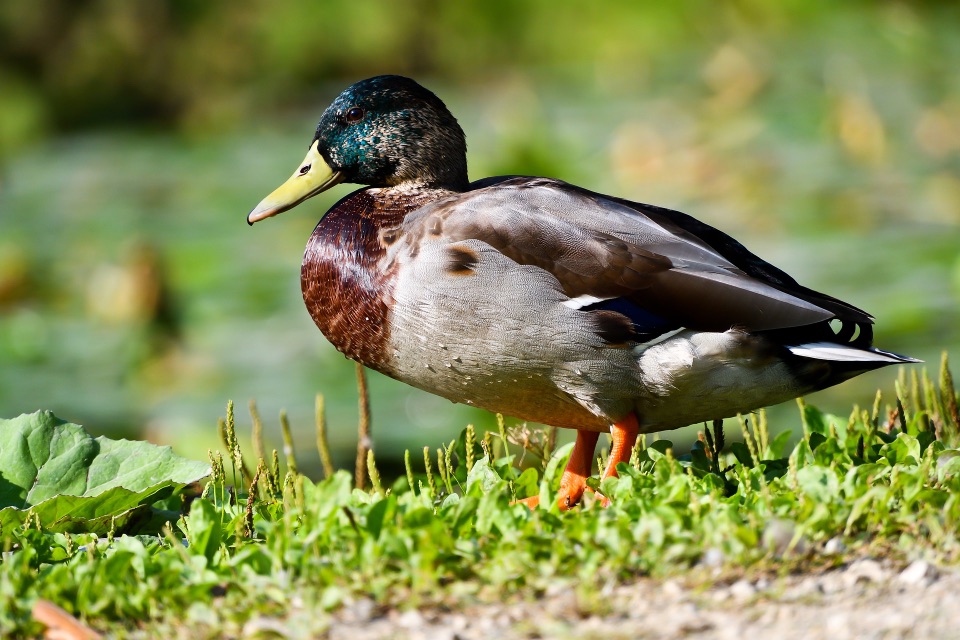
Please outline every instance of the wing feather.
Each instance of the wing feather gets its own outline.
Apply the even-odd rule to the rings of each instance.
[[[857,308],[797,284],[790,276],[746,250],[742,245],[725,234],[682,213],[603,196],[555,180],[543,178],[508,177],[477,182],[472,191],[429,205],[409,216],[404,224],[414,237],[424,237],[425,229],[451,243],[473,238],[485,242],[518,263],[537,266],[552,273],[570,299],[607,300],[621,297],[678,325],[701,330],[725,330],[735,326],[754,331],[782,329],[818,323],[835,318],[859,324],[873,322],[871,317]]]

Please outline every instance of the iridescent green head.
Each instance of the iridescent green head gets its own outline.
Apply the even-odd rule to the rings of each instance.
[[[384,75],[361,81],[345,89],[322,114],[307,156],[288,181],[262,201],[248,216],[248,222],[252,223],[286,210],[340,182],[349,182],[378,187],[402,185],[463,190],[467,187],[466,144],[462,129],[440,99],[411,79],[400,76]]]

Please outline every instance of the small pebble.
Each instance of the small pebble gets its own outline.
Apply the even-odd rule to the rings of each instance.
[[[937,572],[935,568],[927,562],[923,560],[916,560],[909,565],[898,575],[897,580],[903,584],[911,586],[919,585],[926,586],[933,582],[937,576]]]
[[[373,616],[376,606],[374,600],[364,597],[343,607],[343,617],[347,620],[354,622],[365,622],[370,620]]]
[[[396,620],[396,624],[401,627],[408,629],[415,629],[424,625],[424,618],[417,610],[408,610],[400,615]]]
[[[764,530],[762,539],[766,547],[778,557],[783,556],[789,553],[793,555],[802,555],[807,552],[808,544],[804,536],[799,536],[795,541],[796,533],[795,523],[790,520],[779,518],[774,518],[768,522]]]
[[[826,555],[839,555],[846,551],[847,547],[839,537],[833,537],[826,542],[823,549],[823,553]]]
[[[816,582],[818,590],[825,595],[830,595],[838,593],[844,589],[846,582],[846,574],[842,572],[833,572],[823,576]]]
[[[735,599],[741,601],[747,600],[751,598],[755,595],[756,591],[755,587],[748,580],[740,579],[729,587],[730,595]]]
[[[886,572],[880,563],[873,559],[867,558],[858,560],[851,564],[844,573],[844,581],[847,586],[852,586],[862,582],[882,582],[887,576]]]
[[[705,566],[713,568],[721,567],[726,562],[725,554],[717,548],[708,548],[704,553],[701,559],[701,563]]]
[[[242,633],[243,637],[260,636],[267,636],[277,638],[289,638],[290,634],[285,621],[279,619],[262,616],[258,616],[247,621],[243,628]]]
[[[661,591],[666,597],[678,600],[682,598],[685,594],[683,587],[675,580],[667,580],[662,584]]]

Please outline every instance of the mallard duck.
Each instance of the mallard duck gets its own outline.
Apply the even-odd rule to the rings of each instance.
[[[822,389],[876,368],[916,360],[872,347],[872,316],[852,305],[803,286],[720,231],[683,213],[597,193],[550,177],[504,176],[468,181],[465,135],[440,98],[409,78],[387,74],[348,86],[322,114],[306,156],[290,178],[248,213],[250,225],[287,210],[342,182],[366,185],[341,199],[320,219],[306,247],[301,274],[303,297],[312,318],[329,341],[348,357],[393,378],[448,399],[529,421],[577,430],[576,442],[561,482],[558,504],[564,510],[578,503],[586,487],[599,434],[609,432],[613,441],[603,477],[616,476],[618,463],[627,461],[638,434],[666,430],[743,413]]]

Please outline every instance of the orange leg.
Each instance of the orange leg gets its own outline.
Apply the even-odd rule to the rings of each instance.
[[[574,447],[562,477],[558,497],[558,505],[561,510],[568,510],[577,505],[587,487],[586,481],[590,474],[597,441],[600,434],[592,431],[578,430]],[[611,426],[612,441],[611,450],[606,468],[600,478],[617,477],[616,466],[621,462],[628,462],[639,432],[639,423],[635,413],[631,413]],[[532,496],[527,498],[515,501],[532,509],[539,505],[539,496]],[[602,506],[609,506],[609,499],[603,498]]]
[[[561,510],[568,510],[575,506],[580,500],[586,488],[586,481],[591,471],[595,449],[599,436],[598,432],[578,430],[575,444],[567,465],[562,476],[558,498],[558,505]]]
[[[616,466],[621,462],[629,462],[630,457],[639,432],[639,423],[635,413],[630,413],[624,418],[614,424],[611,429],[612,441],[610,453],[606,467],[601,476],[601,480],[611,477],[617,477]],[[610,499],[605,497],[601,504],[605,507],[610,505]]]

